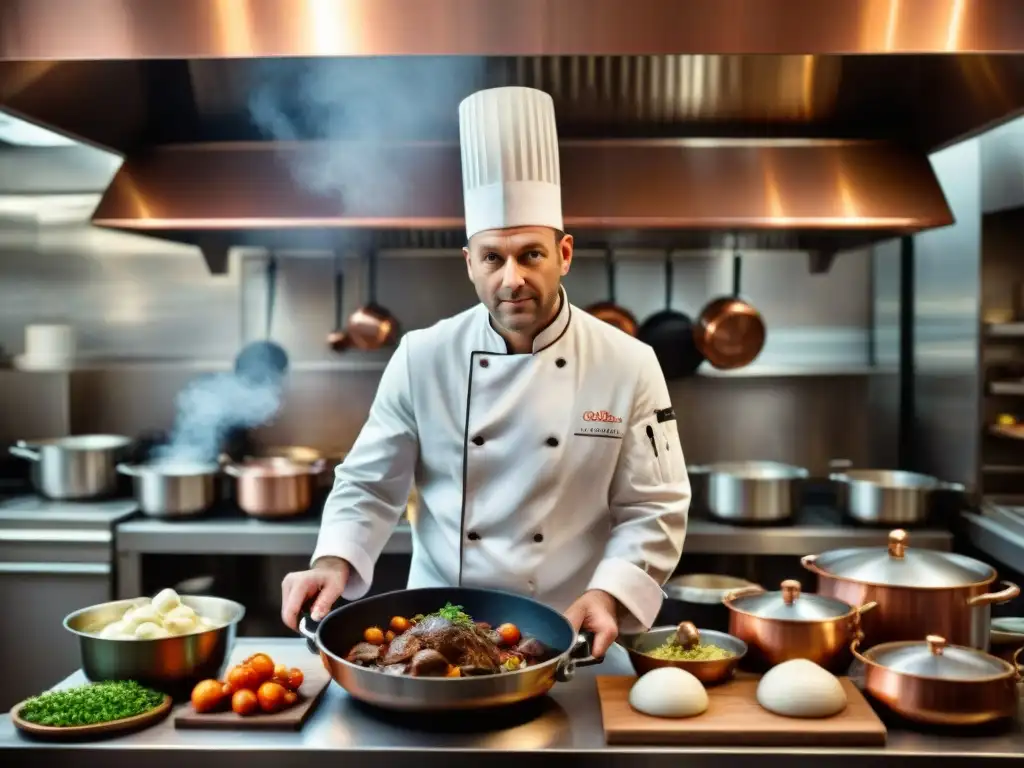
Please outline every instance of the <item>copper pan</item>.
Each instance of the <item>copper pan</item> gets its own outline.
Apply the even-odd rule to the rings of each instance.
[[[344,271],[340,259],[335,255],[334,264],[334,307],[335,323],[334,330],[327,335],[327,344],[332,351],[340,354],[352,346],[352,340],[346,329],[342,314],[344,290]]]
[[[346,330],[353,346],[362,350],[374,350],[393,345],[398,338],[400,327],[398,322],[391,312],[376,302],[377,252],[371,249],[368,259],[369,302],[350,314]]]
[[[905,719],[932,726],[976,726],[1015,718],[1018,713],[1017,683],[1021,681],[1020,649],[1010,662],[973,648],[951,645],[941,636],[929,635],[924,641],[896,642],[879,645],[865,651],[860,650],[861,637],[854,638],[850,649],[855,658],[864,665],[864,688],[873,699]]]
[[[748,665],[763,671],[791,659],[808,659],[837,674],[845,673],[851,661],[850,644],[858,634],[862,615],[876,607],[874,602],[855,607],[839,600],[818,595],[801,595],[800,584],[797,580],[784,580],[778,593],[768,593],[760,586],[744,587],[726,594],[722,601],[730,613],[729,634],[745,642],[749,648]],[[767,611],[772,599],[777,610]]]
[[[614,259],[612,251],[608,249],[605,255],[608,289],[608,300],[592,304],[585,309],[588,313],[626,333],[631,336],[636,336],[638,327],[637,320],[633,314],[616,303],[616,279]]]
[[[766,337],[765,323],[757,309],[740,297],[742,258],[737,251],[733,256],[733,295],[716,298],[705,307],[698,318],[694,332],[696,346],[704,357],[715,369],[730,370],[745,367],[754,361],[763,349]]]

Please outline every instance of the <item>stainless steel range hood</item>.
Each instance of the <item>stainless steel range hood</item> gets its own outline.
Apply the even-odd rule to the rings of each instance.
[[[477,88],[506,84],[531,85],[553,93],[560,123],[566,224],[582,239],[698,247],[738,236],[757,246],[831,252],[951,223],[953,219],[926,154],[1024,111],[1024,29],[1014,0],[948,3],[931,0],[653,0],[347,0],[263,0],[150,2],[146,0],[10,0],[0,6],[0,107],[127,157],[94,215],[95,224],[199,244],[213,263],[232,245],[301,246],[351,237],[458,245],[462,216],[456,112],[458,101]]]

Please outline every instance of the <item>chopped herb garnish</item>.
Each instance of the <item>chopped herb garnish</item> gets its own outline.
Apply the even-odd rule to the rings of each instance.
[[[443,618],[454,624],[468,625],[472,625],[473,621],[471,617],[463,611],[463,606],[459,605],[452,605],[449,601],[446,605],[434,614]]]
[[[164,694],[144,687],[133,681],[110,681],[84,685],[70,689],[48,692],[28,700],[17,712],[22,719],[39,725],[55,727],[66,727],[83,726],[104,723],[144,714],[158,707],[165,698]]]

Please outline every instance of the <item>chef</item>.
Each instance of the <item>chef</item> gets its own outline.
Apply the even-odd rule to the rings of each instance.
[[[593,653],[602,656],[619,632],[638,632],[652,626],[664,596],[661,588],[680,560],[691,493],[674,413],[663,374],[650,347],[572,306],[561,283],[573,260],[573,237],[563,232],[558,146],[553,101],[547,93],[529,88],[505,87],[479,91],[462,101],[459,110],[467,246],[463,249],[468,272],[481,304],[403,337],[384,372],[366,423],[335,477],[309,570],[288,574],[282,584],[282,620],[294,630],[301,607],[313,598],[312,618],[322,619],[339,597],[354,601],[368,593],[376,562],[403,513],[414,480],[421,500],[412,527],[413,549],[408,588],[460,585],[500,589],[530,596],[563,612],[576,628],[594,632]]]

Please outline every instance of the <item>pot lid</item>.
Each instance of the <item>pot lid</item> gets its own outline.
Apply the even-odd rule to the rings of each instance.
[[[946,644],[946,640],[939,636],[929,635],[924,642],[904,642],[881,644],[864,653],[870,661],[900,673],[914,676],[955,680],[975,680],[1003,676],[1012,672],[1012,668],[1007,662],[976,649]]]
[[[787,580],[782,582],[780,591],[737,595],[728,600],[737,609],[761,618],[811,622],[832,619],[844,616],[851,612],[851,606],[840,600],[816,594],[802,594],[799,582],[795,580]]]
[[[689,603],[713,605],[720,605],[723,597],[727,594],[738,590],[757,586],[752,582],[738,577],[714,574],[687,574],[669,580],[664,586],[663,590],[668,598]]]
[[[982,562],[957,554],[925,549],[912,549],[907,546],[908,536],[904,530],[895,530],[890,533],[887,547],[855,548],[826,552],[814,559],[814,566],[830,575],[863,583],[891,586],[931,588],[958,587],[990,581],[996,577],[995,570]]]

